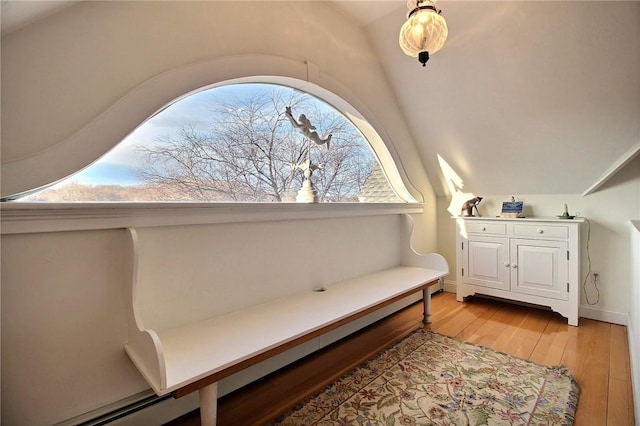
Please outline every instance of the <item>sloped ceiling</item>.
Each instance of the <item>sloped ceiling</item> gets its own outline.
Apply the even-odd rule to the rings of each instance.
[[[416,60],[403,54],[397,43],[399,30],[406,16],[405,2],[339,2],[341,7],[360,18],[376,49],[421,153],[423,162],[438,195],[446,195],[447,188],[437,157],[441,156],[462,179],[465,191],[480,194],[580,194],[597,181],[607,169],[640,142],[640,2],[449,1],[443,0],[437,3],[448,23],[449,37],[443,49],[433,56],[424,69]]]
[[[2,34],[13,31],[56,12],[75,3],[80,0],[58,0],[36,1],[2,0],[0,13],[1,17],[0,30]]]
[[[333,1],[333,4],[354,17],[354,24],[362,26],[369,36],[392,86],[437,194],[441,196],[448,194],[447,185],[438,160],[439,155],[461,179],[464,191],[480,194],[580,194],[590,187],[623,156],[640,144],[640,1],[470,1],[442,0],[437,3],[449,25],[449,38],[443,49],[434,55],[424,69],[416,60],[403,54],[398,45],[398,33],[407,13],[405,0]],[[70,5],[71,1],[47,2],[19,2],[2,0],[3,32]]]

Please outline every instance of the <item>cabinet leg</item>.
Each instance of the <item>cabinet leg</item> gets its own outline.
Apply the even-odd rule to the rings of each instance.
[[[425,324],[429,324],[432,322],[431,317],[431,297],[429,289],[429,287],[423,289],[423,306],[424,304],[423,321],[421,321]]]
[[[217,382],[200,389],[199,392],[200,408],[201,426],[215,426],[217,419],[217,392],[218,384]]]

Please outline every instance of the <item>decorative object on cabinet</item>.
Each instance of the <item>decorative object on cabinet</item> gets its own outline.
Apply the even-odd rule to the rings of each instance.
[[[568,211],[568,206],[565,202],[564,206],[564,210],[562,214],[557,216],[558,218],[563,219],[574,219],[575,216],[574,215],[570,215]]]
[[[577,326],[580,296],[580,226],[585,219],[566,220],[551,218],[521,218],[515,219],[481,218],[457,218],[458,229],[457,240],[457,299],[462,302],[466,296],[477,294],[491,296],[549,307],[567,318],[570,325]]]
[[[503,202],[502,206],[501,217],[506,218],[518,218],[522,216],[523,206],[523,201],[515,201],[515,197],[511,196],[511,201],[507,202]]]
[[[477,206],[482,201],[483,197],[478,196],[474,198],[466,201],[463,205],[461,211],[461,216],[466,217],[474,217],[473,213],[473,209],[474,207],[479,218],[480,216]]]

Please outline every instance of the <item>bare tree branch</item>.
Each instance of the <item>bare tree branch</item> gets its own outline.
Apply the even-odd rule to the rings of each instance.
[[[312,147],[311,154],[314,163],[324,163],[324,168],[313,176],[322,201],[354,201],[375,163],[375,159],[367,142],[347,119],[336,111],[326,107],[310,96],[274,85],[270,90],[247,91],[247,95],[212,99],[210,128],[203,130],[186,123],[175,134],[156,139],[153,146],[139,146],[138,151],[145,161],[145,168],[138,176],[145,183],[180,191],[196,200],[209,201],[282,201],[290,189],[297,189],[303,180],[300,172],[292,172],[291,165],[305,160],[307,143],[291,126],[284,113],[287,106],[304,112],[320,134],[332,133],[331,150],[321,146]]]

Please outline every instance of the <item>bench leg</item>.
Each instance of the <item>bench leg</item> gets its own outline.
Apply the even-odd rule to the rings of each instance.
[[[200,389],[199,392],[200,408],[201,426],[215,426],[217,418],[217,392],[218,384],[217,382]]]
[[[429,287],[423,289],[423,306],[424,304],[423,321],[421,321],[425,324],[429,324],[432,322],[431,317],[431,297],[429,289]]]

